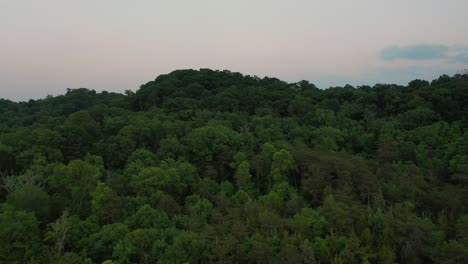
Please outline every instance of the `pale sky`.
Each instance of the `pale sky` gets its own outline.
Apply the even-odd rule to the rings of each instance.
[[[121,92],[127,89],[137,90],[140,85],[154,79],[158,75],[184,68],[199,68],[226,69],[252,75],[276,77],[291,82],[306,79],[322,88],[348,84],[357,85],[381,83],[405,83],[416,78],[431,80],[444,73],[451,74],[468,67],[468,0],[329,0],[325,1],[303,0],[151,0],[73,0],[0,0],[0,98],[23,100],[42,98],[49,94],[64,94],[67,88],[84,88]]]

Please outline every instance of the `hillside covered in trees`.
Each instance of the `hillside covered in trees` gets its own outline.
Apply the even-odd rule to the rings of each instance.
[[[334,263],[468,263],[468,75],[443,76],[431,82],[416,80],[406,85],[345,86],[321,90],[308,82],[289,83],[273,78],[259,78],[231,72],[202,69],[176,71],[158,77],[135,92],[120,94],[81,89],[70,90],[64,95],[17,103],[0,99],[0,263]]]

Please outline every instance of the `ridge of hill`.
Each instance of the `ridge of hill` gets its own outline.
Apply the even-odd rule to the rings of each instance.
[[[142,85],[139,90],[122,94],[70,88],[65,95],[17,103],[0,99],[0,263],[145,263],[465,263],[468,258],[468,85],[468,75],[442,76],[431,82],[416,79],[405,86],[383,84],[355,87],[350,86],[319,89],[309,82],[288,83],[274,78],[249,76],[231,72],[203,69],[174,71]]]

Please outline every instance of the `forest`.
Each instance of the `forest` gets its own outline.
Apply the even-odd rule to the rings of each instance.
[[[15,102],[0,98],[0,263],[56,263],[67,264],[90,263],[268,263],[386,263],[468,263],[468,74],[443,75],[433,81],[415,80],[405,85],[380,84],[354,87],[350,85],[320,89],[308,81],[289,83],[275,78],[251,76],[228,71],[201,69],[197,70],[179,70],[160,76],[134,91],[129,90],[122,94],[84,89],[68,89],[65,94],[26,102]]]

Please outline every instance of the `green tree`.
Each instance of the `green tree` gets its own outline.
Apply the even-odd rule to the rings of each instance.
[[[150,206],[151,205],[146,204],[139,208],[137,212],[133,215],[127,218],[126,223],[130,229],[145,228],[161,228],[163,229],[171,227],[172,223],[168,217],[165,213],[155,209]]]
[[[63,204],[64,207],[68,207],[72,213],[85,214],[89,213],[91,210],[91,194],[95,189],[98,183],[98,179],[102,176],[103,169],[102,164],[93,164],[86,161],[79,160],[75,160],[70,162],[67,166],[59,164],[53,167],[53,171],[48,178],[48,182],[52,188],[53,191],[61,196],[63,200],[57,201]]]
[[[276,185],[276,183],[286,182],[288,181],[288,177],[290,173],[294,168],[295,170],[295,162],[291,154],[286,150],[282,149],[274,154],[273,158],[272,169],[271,168],[272,173],[273,181]]]
[[[38,261],[41,255],[42,247],[39,236],[40,233],[39,228],[39,223],[32,212],[17,211],[7,207],[2,207],[0,215],[0,261],[6,263],[21,263]]]
[[[93,214],[97,217],[98,221],[102,224],[109,224],[114,222],[120,218],[122,214],[122,209],[121,200],[110,187],[103,183],[99,182],[96,187],[96,188],[91,194],[91,205]]]
[[[250,165],[248,161],[242,161],[237,168],[235,175],[237,185],[239,189],[242,189],[251,192],[253,188],[252,176],[250,173]]]
[[[158,260],[158,263],[206,263],[208,260],[208,245],[206,239],[200,235],[190,232],[182,232],[174,238],[174,242],[170,245],[166,249],[162,258]]]
[[[254,157],[252,166],[255,170],[257,190],[258,194],[260,194],[262,190],[268,192],[271,187],[272,183],[271,174],[271,170],[273,161],[273,157],[276,152],[275,146],[270,143],[266,143],[262,145],[260,153]]]
[[[6,200],[7,204],[18,210],[33,212],[38,220],[43,222],[47,222],[50,212],[50,198],[48,194],[41,188],[30,184],[27,184],[21,187],[20,187],[8,195]]]
[[[119,223],[113,223],[115,224],[106,225],[102,227],[99,231],[90,235],[84,242],[86,251],[93,261],[101,262],[107,260],[112,259],[114,248],[120,241],[122,241],[129,232],[128,228],[125,224]]]

